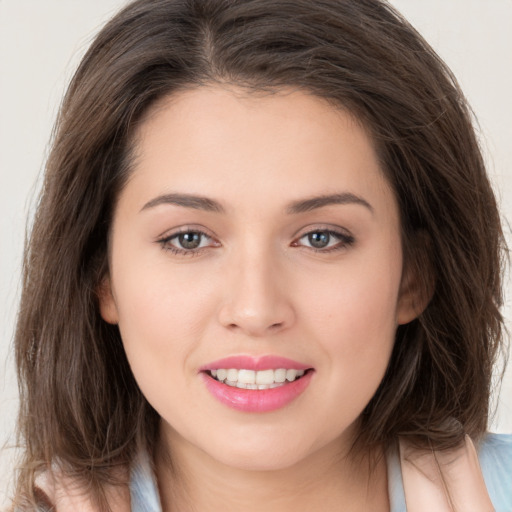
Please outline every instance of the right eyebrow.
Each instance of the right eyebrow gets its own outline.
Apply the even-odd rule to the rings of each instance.
[[[142,207],[141,211],[149,209],[164,204],[176,205],[182,207],[201,210],[210,212],[225,213],[224,207],[218,202],[209,198],[189,194],[175,193],[161,195],[149,201]]]
[[[306,212],[332,205],[356,204],[365,207],[373,214],[374,210],[370,203],[363,198],[354,194],[347,192],[335,194],[316,196],[292,202],[287,208],[286,210],[288,214],[297,214]]]

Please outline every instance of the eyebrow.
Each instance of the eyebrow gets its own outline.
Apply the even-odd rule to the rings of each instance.
[[[168,204],[175,205],[187,208],[195,209],[218,213],[225,213],[225,210],[219,202],[209,198],[187,194],[176,193],[172,193],[159,196],[151,200],[142,207],[141,211],[155,207],[164,204]]]
[[[339,194],[323,195],[317,196],[303,200],[294,201],[287,207],[286,212],[289,214],[297,214],[307,212],[330,205],[338,205],[355,204],[363,206],[373,213],[374,210],[370,203],[364,199],[352,193],[337,193]]]
[[[337,193],[339,194],[321,195],[301,200],[291,202],[285,209],[286,213],[292,215],[307,212],[327,206],[334,205],[356,204],[366,207],[369,211],[373,213],[374,209],[366,200],[352,193]],[[217,201],[206,197],[180,193],[171,193],[159,196],[149,201],[142,207],[141,211],[156,207],[160,205],[167,204],[216,213],[226,213],[225,208]]]

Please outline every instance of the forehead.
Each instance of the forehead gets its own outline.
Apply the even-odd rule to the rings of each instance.
[[[135,164],[131,181],[136,183],[141,196],[148,196],[175,191],[224,198],[234,204],[250,204],[252,199],[263,198],[267,204],[313,195],[352,192],[364,193],[371,196],[387,194],[387,200],[393,200],[393,194],[380,166],[372,141],[367,132],[354,116],[321,98],[300,90],[283,89],[270,93],[254,93],[234,87],[207,86],[178,92],[158,102],[141,123],[135,137]]]

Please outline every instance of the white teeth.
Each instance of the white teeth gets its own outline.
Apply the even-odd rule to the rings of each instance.
[[[227,372],[227,380],[236,382],[238,379],[238,370],[236,369],[228,369]]]
[[[242,369],[238,371],[238,382],[241,382],[247,384],[255,384],[256,380],[256,372],[252,370],[248,370]]]
[[[288,372],[284,369],[276,369],[275,372],[274,378],[276,383],[281,383],[285,382],[287,373]]]
[[[245,389],[269,389],[281,386],[287,382],[291,382],[303,376],[305,372],[304,370],[286,369],[281,368],[273,370],[272,369],[257,371],[245,369],[218,369],[210,371],[212,377],[221,382],[230,386]]]
[[[297,370],[292,369],[288,369],[287,371],[286,369],[286,380],[291,381],[295,380],[297,374]]]
[[[262,385],[261,384],[269,385],[275,382],[274,375],[274,370],[270,369],[269,370],[265,370],[256,372],[256,384]]]

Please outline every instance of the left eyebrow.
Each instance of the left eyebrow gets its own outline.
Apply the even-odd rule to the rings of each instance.
[[[172,193],[159,196],[149,201],[142,207],[141,211],[165,204],[169,204],[188,208],[202,210],[210,212],[225,213],[224,209],[220,203],[212,199],[206,197],[177,193]]]
[[[286,214],[297,214],[307,212],[330,205],[338,205],[355,204],[363,206],[373,214],[374,210],[370,203],[363,198],[360,197],[351,193],[338,193],[340,194],[322,195],[302,200],[295,201],[289,204],[286,209]]]

